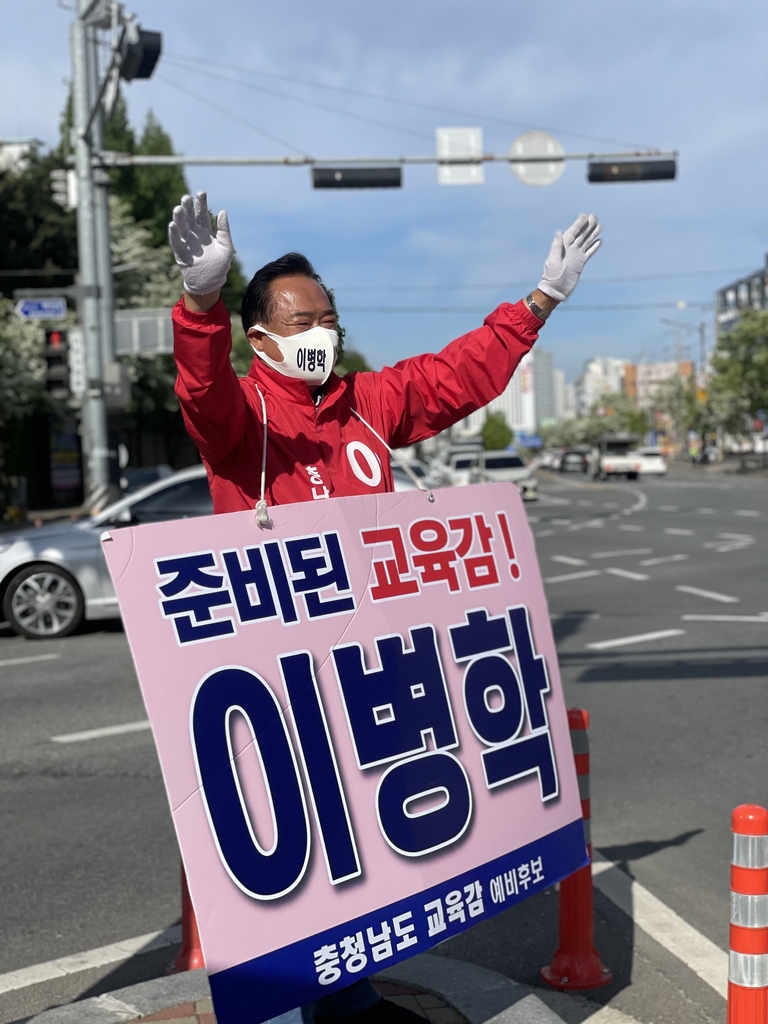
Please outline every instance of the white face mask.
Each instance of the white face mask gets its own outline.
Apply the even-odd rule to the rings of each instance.
[[[253,326],[265,334],[277,344],[283,356],[283,362],[277,362],[251,344],[255,352],[264,362],[278,372],[286,376],[306,381],[309,385],[318,386],[324,384],[328,378],[335,363],[339,340],[337,331],[318,326],[302,332],[286,337],[269,332],[258,323]]]

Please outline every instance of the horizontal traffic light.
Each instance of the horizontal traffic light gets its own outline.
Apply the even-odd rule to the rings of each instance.
[[[400,166],[383,167],[343,168],[316,167],[312,168],[313,188],[320,189],[400,188],[402,184],[402,170]]]
[[[671,180],[676,179],[676,160],[655,160],[604,162],[590,162],[588,166],[588,182],[593,183],[624,182],[640,181]]]

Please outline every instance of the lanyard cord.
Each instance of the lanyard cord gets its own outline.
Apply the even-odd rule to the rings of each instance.
[[[266,488],[267,439],[268,435],[268,419],[264,395],[254,381],[254,386],[260,398],[263,418],[263,444],[260,489],[260,498],[255,507],[255,515],[256,523],[262,528],[268,528],[272,525],[269,516],[265,494]]]
[[[350,406],[350,410],[355,417],[366,426],[371,433],[375,436],[419,489],[426,493],[430,502],[434,504],[435,498],[432,492],[417,476],[410,468],[396,453],[370,424],[355,409]]]
[[[263,418],[263,440],[260,491],[260,498],[255,507],[255,519],[260,528],[270,528],[272,524],[269,516],[266,498],[266,471],[267,455],[268,421],[265,399],[263,394],[254,381],[254,386],[260,398]],[[418,489],[426,492],[429,502],[434,503],[435,499],[431,490],[423,483],[403,460],[397,455],[380,435],[362,416],[359,412],[350,406],[350,411],[380,442],[414,483]]]

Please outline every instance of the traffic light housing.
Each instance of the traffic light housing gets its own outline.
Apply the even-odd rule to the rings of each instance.
[[[588,166],[588,182],[593,183],[624,182],[666,180],[674,180],[676,176],[676,163],[674,159],[669,160],[653,159],[653,160],[602,162],[590,162]]]
[[[142,29],[131,21],[127,28],[122,50],[122,56],[119,73],[121,78],[127,81],[150,78],[162,52],[162,33]]]
[[[68,343],[66,330],[60,329],[51,329],[45,331],[46,390],[50,398],[56,401],[64,401],[70,398],[71,393],[69,375]]]
[[[313,188],[320,189],[400,188],[402,184],[402,170],[400,166],[387,166],[385,167],[360,167],[348,168],[316,167],[312,168]]]

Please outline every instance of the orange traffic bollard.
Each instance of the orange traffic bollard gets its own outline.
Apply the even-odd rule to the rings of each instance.
[[[613,978],[611,970],[602,964],[594,945],[594,917],[591,866],[592,853],[590,824],[589,743],[588,738],[589,714],[584,709],[569,709],[568,719],[576,766],[584,823],[585,837],[590,863],[566,878],[559,885],[559,943],[551,964],[541,969],[541,978],[557,989],[579,990],[600,987],[610,983]]]
[[[766,1024],[768,1020],[768,811],[759,805],[745,804],[736,808],[732,814],[733,852],[731,870],[731,897],[728,1001],[727,1024]]]
[[[182,919],[182,945],[176,957],[166,968],[166,974],[173,974],[201,968],[205,966],[196,917],[190,895],[185,871],[182,863],[181,870]]]

